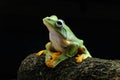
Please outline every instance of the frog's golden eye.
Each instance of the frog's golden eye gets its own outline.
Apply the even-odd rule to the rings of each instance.
[[[56,26],[59,27],[63,27],[64,25],[64,21],[60,19],[56,21]]]

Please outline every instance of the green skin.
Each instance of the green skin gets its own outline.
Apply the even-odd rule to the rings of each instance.
[[[78,49],[80,49],[84,50],[82,54],[81,55],[81,56],[83,60],[89,57],[92,57],[87,49],[83,44],[83,40],[80,39],[76,37],[72,31],[70,29],[64,22],[63,20],[57,18],[57,16],[53,15],[52,16],[43,18],[43,22],[49,31],[49,35],[50,43],[49,41],[46,45],[46,53],[45,60],[50,59],[51,57],[50,53],[51,54],[50,48],[51,48],[55,51],[57,52],[61,52],[62,53],[57,60],[54,61],[54,63],[53,67],[57,66],[58,64],[64,60],[68,59],[67,58],[75,56],[78,52]]]

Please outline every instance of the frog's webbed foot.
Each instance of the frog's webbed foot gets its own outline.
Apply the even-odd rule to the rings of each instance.
[[[81,62],[89,57],[92,57],[89,52],[88,52],[86,48],[79,48],[78,51],[77,58],[76,56],[76,61],[77,63],[81,63]]]
[[[79,53],[76,58],[75,58],[77,63],[80,63],[84,60],[83,55],[83,54],[80,55]]]
[[[39,51],[37,54],[36,52],[36,56],[41,56],[42,54],[46,54],[46,50],[43,50]]]
[[[53,68],[57,65],[55,64],[59,57],[61,53],[59,52],[54,52],[50,51],[50,53],[49,53],[51,57],[46,58],[45,63],[48,67]],[[46,50],[43,50],[39,51],[37,54],[36,52],[36,56],[38,56],[38,57],[42,55],[42,54],[46,54]]]
[[[81,63],[81,62],[89,57],[92,57],[88,54],[78,54],[76,58],[75,58],[77,63]]]
[[[56,66],[56,62],[61,54],[60,52],[50,52],[51,57],[46,59],[46,61],[45,62],[48,67],[53,68]]]

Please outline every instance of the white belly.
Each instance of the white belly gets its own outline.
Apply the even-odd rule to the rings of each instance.
[[[63,45],[64,47],[64,40],[62,36],[56,32],[54,31],[55,32],[50,32],[49,34],[50,40],[52,43],[52,45],[56,51],[64,52],[62,51],[64,51]]]

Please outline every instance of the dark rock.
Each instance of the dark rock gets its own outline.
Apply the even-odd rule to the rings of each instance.
[[[75,61],[75,57],[70,58],[62,62],[54,68],[48,68],[45,64],[45,60],[44,55],[42,55],[39,57],[38,58],[35,54],[31,54],[22,61],[18,71],[18,77],[17,75],[18,80],[120,80],[120,60],[108,60],[96,58],[89,58],[85,60],[81,63],[76,63]]]

